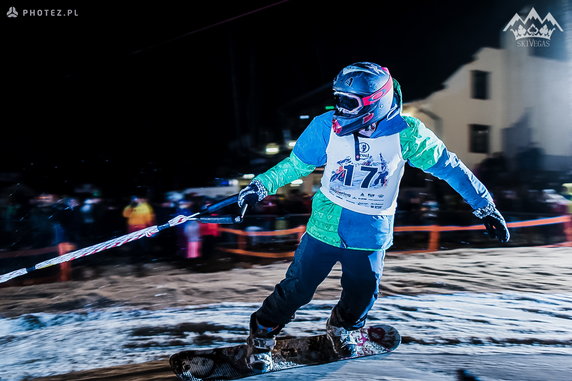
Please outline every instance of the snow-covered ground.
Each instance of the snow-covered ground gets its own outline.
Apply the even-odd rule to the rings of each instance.
[[[370,313],[370,322],[388,323],[398,328],[403,337],[403,343],[394,354],[380,358],[376,357],[281,372],[251,379],[302,379],[455,380],[458,369],[467,369],[482,380],[568,380],[572,369],[572,248],[508,248],[459,250],[435,253],[388,255],[382,287],[383,295]],[[146,276],[134,276],[125,266],[108,268],[97,278],[85,280],[0,289],[0,381],[14,381],[42,377],[54,379],[81,379],[79,371],[91,371],[116,366],[118,375],[125,370],[125,364],[139,364],[133,369],[143,369],[175,352],[192,347],[210,347],[242,342],[247,334],[247,318],[282,277],[289,263],[283,263],[211,273],[199,273],[176,267],[171,263],[152,263],[147,266]],[[340,268],[336,267],[319,289],[313,301],[298,312],[296,318],[283,332],[289,335],[320,333],[339,292]],[[160,378],[146,375],[131,380],[166,380],[167,367]]]

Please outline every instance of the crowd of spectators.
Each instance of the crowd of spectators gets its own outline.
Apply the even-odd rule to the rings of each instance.
[[[85,247],[150,226],[163,223],[178,215],[189,215],[202,209],[206,204],[217,201],[201,195],[181,193],[179,198],[175,199],[166,196],[158,200],[150,199],[141,194],[126,195],[125,199],[107,199],[95,191],[85,194],[68,196],[40,193],[27,198],[7,197],[0,206],[1,217],[0,251],[10,251],[51,246],[61,242],[71,242],[77,247]],[[418,225],[431,224],[470,224],[472,215],[461,211],[470,212],[461,199],[453,192],[435,186],[422,189],[404,187],[400,195],[396,224]],[[516,189],[493,189],[494,200],[509,221],[514,218],[519,219],[525,214],[530,218],[534,215],[544,216],[570,213],[572,190],[563,187],[559,189],[528,189],[523,187]],[[151,252],[154,244],[163,253],[189,258],[212,254],[215,240],[219,235],[216,225],[191,221],[154,241],[143,240],[136,249],[142,252]],[[269,196],[248,213],[252,219],[266,217],[263,229],[278,229],[287,217],[291,222],[289,227],[303,225],[311,209],[311,196],[294,188],[286,194]]]
[[[1,234],[0,247],[1,251],[10,251],[51,246],[63,242],[70,242],[79,247],[88,246],[166,221],[180,214],[189,214],[199,209],[210,200],[193,195],[175,202],[167,200],[151,201],[143,195],[136,194],[126,199],[114,199],[104,198],[96,191],[89,194],[74,196],[63,196],[47,193],[40,193],[27,198],[8,197],[0,207]]]

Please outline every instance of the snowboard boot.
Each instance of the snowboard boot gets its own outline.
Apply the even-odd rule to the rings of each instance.
[[[282,325],[270,327],[260,324],[254,313],[250,321],[250,333],[247,342],[247,348],[246,361],[249,368],[255,371],[261,372],[266,372],[272,370],[273,362],[271,352],[276,344],[276,337],[283,327]]]
[[[344,328],[341,324],[336,321],[334,311],[326,323],[326,330],[327,336],[337,354],[341,357],[347,358],[348,357],[354,357],[357,353],[357,342],[355,337],[351,334],[357,332]]]

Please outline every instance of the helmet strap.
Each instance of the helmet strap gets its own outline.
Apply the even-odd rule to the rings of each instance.
[[[371,137],[372,134],[376,131],[378,122],[375,122],[363,128],[358,131],[358,134],[363,137]]]

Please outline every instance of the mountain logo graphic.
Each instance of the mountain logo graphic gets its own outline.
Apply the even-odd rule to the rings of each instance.
[[[560,32],[564,32],[562,28],[549,11],[543,20],[534,8],[532,8],[524,20],[523,20],[517,12],[505,27],[502,32],[509,30],[515,35],[515,40],[519,40],[525,38],[541,38],[546,40],[550,40],[553,33],[557,28]]]
[[[15,7],[10,7],[7,13],[7,17],[12,18],[16,18],[18,15],[18,13]]]

